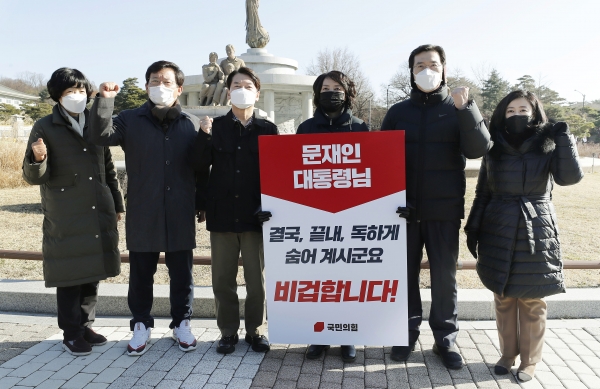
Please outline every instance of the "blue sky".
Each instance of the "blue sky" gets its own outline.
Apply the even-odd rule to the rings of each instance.
[[[439,44],[446,49],[449,69],[461,69],[466,76],[473,76],[472,69],[495,68],[511,83],[524,74],[539,78],[570,101],[581,101],[582,97],[575,89],[586,94],[586,101],[600,99],[600,1],[585,0],[497,0],[419,1],[373,0],[261,0],[259,11],[261,21],[272,37],[267,49],[271,54],[298,60],[301,73],[319,51],[326,48],[347,47],[360,58],[362,68],[377,91],[388,81],[416,46],[425,43]],[[0,76],[14,77],[21,71],[39,72],[49,77],[53,70],[63,66],[78,68],[97,84],[109,80],[120,82],[129,77],[143,78],[148,64],[160,59],[175,61],[188,75],[201,74],[201,66],[208,62],[208,55],[212,50],[224,57],[226,44],[233,43],[239,55],[245,51],[245,0],[165,0],[82,0],[28,1],[0,0]]]

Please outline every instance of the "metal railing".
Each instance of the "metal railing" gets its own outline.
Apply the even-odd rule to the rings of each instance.
[[[41,252],[24,251],[14,250],[0,250],[0,259],[38,260],[39,261],[44,260]],[[563,265],[564,269],[578,270],[587,269],[600,269],[600,261],[563,261]],[[462,270],[475,270],[477,261],[459,261],[457,264],[457,269]],[[211,265],[211,256],[193,256],[193,265]],[[121,263],[129,263],[129,255],[125,253],[121,253]],[[421,262],[421,269],[429,269],[430,266],[429,262]],[[159,256],[159,263],[165,264],[164,253]],[[240,267],[242,264],[242,260],[240,257],[239,263]]]

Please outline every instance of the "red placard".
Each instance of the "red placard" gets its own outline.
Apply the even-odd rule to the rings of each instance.
[[[333,213],[338,212],[405,190],[405,156],[404,149],[405,135],[404,131],[388,131],[384,132],[328,134],[312,134],[289,136],[259,136],[261,188],[263,194]]]

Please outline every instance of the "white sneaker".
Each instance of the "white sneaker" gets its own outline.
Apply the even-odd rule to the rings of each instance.
[[[179,343],[179,349],[185,352],[191,351],[196,349],[197,345],[197,341],[195,337],[191,332],[190,320],[186,319],[181,322],[179,326],[174,328],[172,338]]]
[[[144,324],[140,322],[135,324],[134,329],[133,335],[128,345],[127,349],[128,355],[133,356],[138,356],[144,354],[148,349],[147,345],[149,344],[151,335],[151,328],[146,328]]]

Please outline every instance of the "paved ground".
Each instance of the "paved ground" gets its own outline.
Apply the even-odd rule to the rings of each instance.
[[[458,345],[467,365],[461,371],[450,371],[444,368],[431,350],[433,339],[431,332],[427,329],[422,332],[418,348],[406,364],[390,361],[388,347],[365,347],[359,349],[356,363],[343,364],[339,356],[339,347],[333,347],[323,359],[315,361],[304,360],[305,345],[274,345],[268,354],[253,353],[242,340],[235,353],[225,356],[215,353],[215,342],[220,336],[213,320],[197,320],[193,331],[199,338],[199,347],[195,352],[183,353],[174,345],[167,321],[159,320],[153,332],[153,341],[150,350],[142,357],[129,357],[124,353],[130,335],[126,319],[99,318],[95,329],[109,338],[108,345],[95,348],[90,356],[74,358],[61,349],[61,336],[53,317],[0,314],[0,388],[200,388],[215,389],[256,388],[460,388],[583,388],[600,389],[600,319],[549,321],[543,363],[538,364],[535,380],[521,385],[512,375],[498,376],[493,375],[493,366],[499,357],[495,322],[462,322]]]

